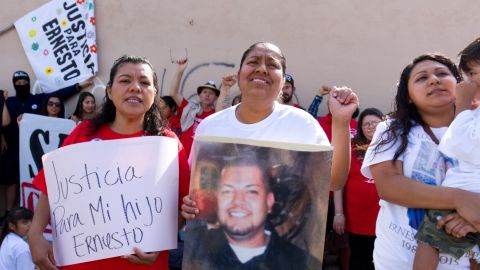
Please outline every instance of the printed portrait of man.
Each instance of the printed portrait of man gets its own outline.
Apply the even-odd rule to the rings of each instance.
[[[196,235],[187,239],[185,244],[190,246],[185,252],[184,269],[321,269],[321,263],[307,252],[279,236],[274,229],[268,228],[267,219],[275,202],[275,197],[270,187],[269,178],[267,174],[268,169],[262,160],[256,159],[254,154],[235,158],[223,164],[216,187],[215,197],[216,205],[216,223],[193,228],[189,235]]]

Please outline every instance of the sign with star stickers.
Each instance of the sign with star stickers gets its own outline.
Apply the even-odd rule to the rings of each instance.
[[[15,22],[15,25],[27,57],[44,92],[48,93],[84,80],[92,76],[98,71],[98,67],[94,7],[94,0],[52,0],[39,8],[30,12]]]

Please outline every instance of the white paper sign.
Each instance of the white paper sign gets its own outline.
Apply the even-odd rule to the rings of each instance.
[[[44,91],[48,93],[84,80],[96,73],[98,69],[94,6],[93,0],[52,0],[37,9],[30,12],[14,23],[20,38],[22,45],[36,76]]]
[[[72,120],[49,117],[31,114],[23,114],[21,122],[19,124],[20,136],[19,140],[20,176],[20,182],[21,206],[34,210],[41,192],[32,186],[32,178],[39,172],[42,167],[42,156],[47,153],[56,149],[63,143],[63,141],[76,126]],[[50,233],[50,228],[47,228],[46,233]]]
[[[119,140],[94,141],[66,146],[44,156],[43,161],[47,185],[51,219],[55,260],[61,266],[119,256],[133,253],[133,248],[137,247],[146,252],[163,250],[176,248],[178,207],[178,183],[179,173],[177,140],[167,137],[149,136]]]

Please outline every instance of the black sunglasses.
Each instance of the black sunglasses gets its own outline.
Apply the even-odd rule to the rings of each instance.
[[[47,101],[47,106],[54,107],[61,107],[62,105],[62,103],[60,102],[53,102],[49,101],[48,103]]]

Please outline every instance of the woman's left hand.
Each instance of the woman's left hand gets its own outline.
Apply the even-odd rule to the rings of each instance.
[[[465,237],[467,233],[473,232],[477,232],[477,230],[457,213],[454,213],[444,216],[438,221],[437,225],[437,229],[441,229],[444,228],[447,233],[452,235],[458,238]]]
[[[154,263],[158,256],[160,252],[144,252],[138,248],[134,248],[134,250],[135,254],[128,255],[124,256],[124,258],[133,263],[138,264],[152,265]]]
[[[224,76],[222,79],[222,89],[229,90],[231,87],[237,83],[236,74],[231,74]]]
[[[345,224],[345,216],[342,214],[335,214],[333,221],[333,228],[336,233],[340,235],[342,235],[344,234]]]
[[[359,105],[359,99],[357,95],[350,88],[346,87],[333,87],[330,93],[330,97],[328,103],[329,109],[333,117],[337,117],[346,118],[350,119],[355,111]]]

